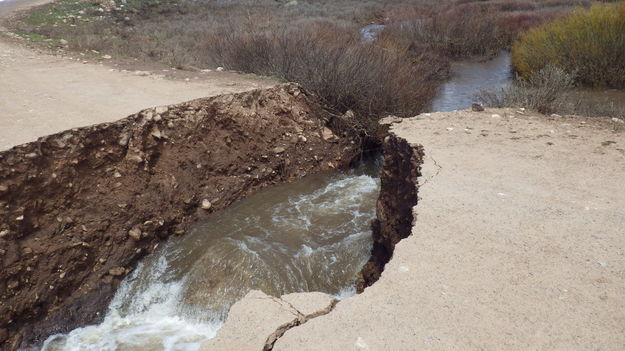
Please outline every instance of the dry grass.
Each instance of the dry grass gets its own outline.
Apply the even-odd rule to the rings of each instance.
[[[539,71],[532,73],[527,79],[521,78],[516,82],[508,87],[499,91],[482,92],[479,98],[485,105],[493,107],[525,107],[545,114],[556,113],[564,115],[601,116],[625,118],[625,93],[618,96],[600,98],[598,92],[580,90],[575,88],[575,76],[555,66],[547,66]]]
[[[486,105],[494,107],[501,107],[512,106],[528,108],[543,113],[551,113],[562,110],[562,97],[573,88],[574,77],[561,69],[552,66],[548,66],[543,69],[529,76],[528,79],[521,79],[508,87],[498,92],[483,92],[480,98]]]
[[[215,64],[236,70],[280,77],[286,80],[298,82],[323,99],[326,103],[342,112],[353,109],[358,115],[379,117],[389,113],[407,116],[419,113],[435,93],[439,83],[446,75],[448,64],[443,58],[423,52],[382,42],[362,43],[360,38],[351,31],[326,23],[307,25],[297,29],[282,27],[268,31],[256,28],[252,25],[225,27],[207,41],[206,54]]]
[[[556,17],[573,4],[587,4],[578,0],[490,0],[486,1],[378,0],[254,0],[115,0],[117,6],[110,12],[105,12],[95,0],[57,0],[57,2],[36,9],[14,24],[20,31],[51,39],[50,45],[58,45],[60,38],[68,41],[70,50],[91,54],[122,56],[163,63],[179,68],[204,68],[221,66],[240,71],[272,76],[300,83],[338,111],[355,110],[367,124],[383,114],[410,115],[421,112],[445,77],[451,59],[492,54],[510,46],[520,32]],[[388,24],[375,43],[362,43],[359,30],[371,21]]]

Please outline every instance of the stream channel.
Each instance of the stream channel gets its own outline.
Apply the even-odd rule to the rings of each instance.
[[[142,261],[122,283],[115,295],[101,324],[77,329],[68,334],[51,336],[43,345],[43,351],[84,351],[197,350],[203,341],[213,337],[225,320],[229,307],[253,288],[275,296],[293,292],[320,291],[342,298],[353,295],[356,275],[369,258],[372,242],[370,224],[375,216],[375,205],[379,191],[379,160],[344,174],[323,174],[310,176],[294,183],[275,186],[251,196],[219,214],[198,224],[184,236],[173,238],[164,243],[151,255]],[[449,111],[469,108],[481,90],[499,90],[512,82],[509,53],[502,52],[489,61],[469,60],[452,64],[451,78],[441,86],[439,93],[431,103],[430,111]],[[363,42],[372,42],[383,25],[373,25],[362,29]]]
[[[66,335],[51,336],[43,345],[43,351],[59,350],[197,350],[202,342],[214,336],[217,330],[225,320],[229,307],[253,288],[277,296],[292,292],[321,291],[341,298],[355,294],[355,277],[369,257],[372,243],[370,224],[375,215],[375,205],[379,192],[378,159],[345,174],[328,173],[309,176],[299,181],[268,188],[241,201],[219,214],[198,224],[184,236],[172,238],[163,244],[151,255],[144,259],[122,283],[110,305],[102,324],[76,329]]]
[[[115,295],[101,324],[76,329],[67,334],[52,335],[43,345],[42,351],[188,351],[197,350],[201,343],[213,337],[225,320],[229,307],[253,288],[275,296],[294,292],[321,291],[339,298],[349,297],[355,293],[355,277],[370,256],[372,238],[370,225],[375,216],[375,206],[379,191],[379,159],[345,174],[322,174],[310,176],[293,183],[274,186],[249,197],[210,219],[199,223],[184,236],[172,238],[164,243],[151,255],[144,259],[130,275],[125,278]],[[510,82],[509,54],[503,53],[492,60],[459,62],[452,66],[452,78],[443,85],[431,105],[431,110],[446,111],[468,108],[475,94],[486,88],[501,88]]]

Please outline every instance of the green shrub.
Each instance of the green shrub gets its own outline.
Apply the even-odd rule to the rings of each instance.
[[[539,71],[548,65],[556,66],[568,72],[575,72],[577,82],[584,85],[617,88],[625,88],[625,3],[607,5],[594,5],[588,10],[579,9],[567,16],[542,26],[530,30],[522,36],[520,40],[513,45],[512,56],[514,68],[522,77],[528,77],[534,72]]]

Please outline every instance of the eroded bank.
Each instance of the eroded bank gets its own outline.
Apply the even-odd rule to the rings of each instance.
[[[101,320],[103,312],[124,276],[130,272],[140,258],[154,250],[159,242],[174,234],[181,234],[199,217],[207,216],[268,185],[293,180],[321,170],[347,168],[360,157],[361,143],[359,136],[351,133],[340,116],[333,115],[296,85],[289,84],[269,89],[196,100],[178,105],[148,109],[116,122],[75,129],[42,138],[0,153],[0,259],[2,270],[0,274],[0,340],[8,351],[33,343],[39,343],[49,335]]]

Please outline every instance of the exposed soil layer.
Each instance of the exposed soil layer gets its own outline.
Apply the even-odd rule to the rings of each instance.
[[[414,219],[412,210],[418,200],[418,179],[421,175],[421,166],[424,154],[422,146],[418,145],[411,146],[406,140],[390,135],[385,138],[383,143],[384,155],[384,162],[381,174],[381,190],[376,206],[376,219],[372,222],[373,238],[374,242],[370,259],[361,271],[357,284],[357,291],[362,292],[366,287],[370,286],[378,280],[386,264],[390,261],[396,244],[411,234]]]
[[[360,154],[360,143],[357,136],[345,133],[340,117],[334,116],[297,85],[289,84],[268,89],[195,100],[177,105],[147,109],[119,121],[71,130],[45,137],[0,153],[0,349],[7,350],[43,341],[47,336],[99,321],[116,288],[141,257],[153,251],[160,241],[173,234],[182,234],[197,218],[225,208],[234,202],[268,185],[295,180],[309,173],[335,168],[347,168]],[[400,191],[399,180],[387,173],[382,182]],[[397,197],[395,207],[401,204],[403,198]],[[401,160],[414,156],[402,153]],[[401,205],[410,209],[413,203]]]

